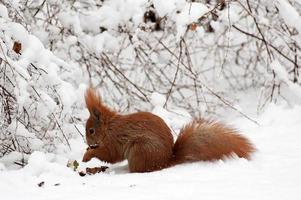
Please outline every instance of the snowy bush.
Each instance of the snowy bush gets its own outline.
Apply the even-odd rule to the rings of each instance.
[[[197,116],[217,113],[217,108],[229,108],[248,117],[234,105],[239,98],[237,94],[253,89],[259,93],[258,102],[254,102],[260,110],[269,102],[283,99],[291,104],[300,101],[300,44],[300,19],[301,3],[296,0],[240,0],[201,0],[197,1],[175,0],[80,0],[76,1],[40,0],[0,0],[0,94],[1,98],[0,109],[0,156],[16,151],[28,154],[35,150],[53,151],[56,145],[62,143],[68,145],[69,138],[81,136],[83,127],[87,114],[84,108],[83,96],[85,88],[90,84],[100,89],[105,102],[121,111],[150,110],[151,93],[156,92],[166,96],[164,106],[167,110],[172,104],[189,111],[193,115]]]

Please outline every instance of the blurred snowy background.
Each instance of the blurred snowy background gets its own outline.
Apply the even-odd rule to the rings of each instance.
[[[188,112],[193,116],[228,116],[237,113],[251,119],[253,113],[260,113],[269,102],[285,101],[289,106],[301,101],[300,76],[300,46],[301,42],[300,10],[301,6],[299,1],[238,1],[206,0],[200,1],[168,0],[164,1],[154,0],[106,0],[102,1],[90,0],[69,1],[47,0],[2,0],[0,6],[0,93],[1,97],[0,110],[0,157],[15,151],[28,154],[35,150],[53,151],[59,142],[68,145],[68,139],[83,135],[83,125],[87,117],[87,113],[84,107],[83,96],[85,88],[91,84],[100,90],[106,103],[123,112],[152,109],[151,96],[154,92],[163,95],[163,107],[172,110],[173,105]],[[244,110],[251,105],[252,109]]]
[[[120,112],[151,111],[161,116],[175,132],[192,117],[209,117],[221,119],[243,130],[255,141],[255,145],[264,149],[274,138],[275,142],[265,152],[279,154],[281,141],[289,135],[273,134],[276,129],[285,132],[292,132],[287,147],[291,145],[291,149],[282,148],[280,160],[291,151],[296,153],[295,157],[300,156],[301,149],[296,145],[298,129],[301,98],[300,60],[301,56],[301,0],[295,0],[127,0],[0,0],[0,169],[18,168],[27,164],[29,159],[34,167],[42,159],[46,163],[54,160],[55,155],[64,156],[54,162],[65,163],[67,159],[80,159],[85,148],[84,131],[85,121],[88,116],[83,97],[86,88],[91,84],[100,91],[106,103]],[[268,196],[272,199],[284,197],[280,195]],[[292,163],[300,164],[300,159],[293,159]],[[30,157],[33,151],[40,151],[42,155],[35,153]],[[267,129],[269,134],[263,135]],[[289,126],[283,125],[285,121]],[[290,126],[291,131],[286,130]]]

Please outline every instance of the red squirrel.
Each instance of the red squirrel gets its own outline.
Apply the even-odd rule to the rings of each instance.
[[[87,162],[95,157],[103,161],[110,163],[114,163],[127,160],[130,172],[149,172],[158,170],[178,164],[187,162],[202,161],[212,161],[222,159],[226,157],[231,157],[233,153],[248,160],[255,149],[248,139],[239,134],[236,130],[218,122],[201,119],[196,119],[182,128],[175,144],[170,129],[167,125],[160,117],[148,112],[139,112],[123,115],[116,112],[104,105],[98,93],[93,88],[88,88],[85,95],[86,106],[90,114],[86,124],[86,139],[89,146],[83,157],[83,162]]]

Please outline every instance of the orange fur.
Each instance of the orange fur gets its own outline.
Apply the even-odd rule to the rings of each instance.
[[[148,172],[162,169],[172,165],[186,162],[201,161],[209,161],[221,159],[231,156],[234,153],[240,157],[250,159],[250,155],[255,150],[251,143],[244,137],[238,134],[235,130],[217,122],[202,120],[195,120],[183,128],[175,144],[170,130],[164,121],[159,117],[151,113],[145,112],[141,112],[125,115],[118,114],[104,105],[100,97],[93,89],[88,88],[85,97],[87,107],[90,113],[90,116],[86,124],[86,139],[89,147],[82,160],[86,162],[95,157],[101,160],[111,163],[115,163],[124,160],[128,160],[129,170],[132,172]]]
[[[197,161],[211,161],[221,159],[225,157],[231,157],[233,153],[240,157],[250,159],[251,153],[255,151],[255,149],[251,143],[246,138],[241,135],[239,135],[237,131],[222,124],[214,121],[209,121],[202,119],[198,120],[195,120],[186,126],[181,130],[173,149],[175,156],[175,161],[179,163]]]

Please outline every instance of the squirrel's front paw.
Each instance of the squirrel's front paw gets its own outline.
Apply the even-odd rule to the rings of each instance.
[[[91,154],[88,150],[84,155],[82,161],[83,162],[87,162],[91,160],[93,156]]]

